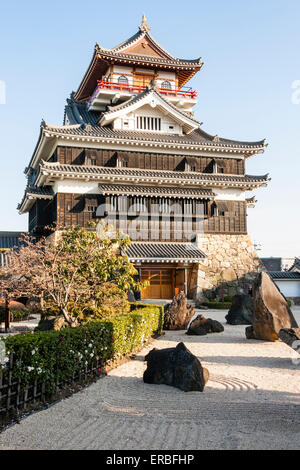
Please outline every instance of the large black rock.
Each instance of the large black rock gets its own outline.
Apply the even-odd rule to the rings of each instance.
[[[272,341],[276,341],[279,339],[278,335],[281,329],[299,328],[286,299],[273,281],[267,273],[261,272],[253,284],[254,309],[252,326],[247,327],[245,332],[248,339],[252,339]]]
[[[281,341],[282,341],[292,348],[295,349],[296,346],[298,346],[296,350],[300,352],[300,328],[288,328],[286,329],[281,329],[278,334],[279,337]]]
[[[209,318],[207,320],[203,315],[199,314],[191,323],[186,334],[189,335],[205,335],[209,333],[223,332],[224,328],[222,324],[216,320],[213,320]]]
[[[194,314],[194,309],[189,303],[188,305],[187,299],[184,293],[180,292],[173,297],[172,301],[165,310],[164,317],[164,329],[169,330],[175,330],[186,329],[187,326]]]
[[[235,295],[233,299],[232,304],[225,318],[228,324],[235,325],[251,325],[252,323],[254,308],[254,303],[253,298],[249,295],[242,294],[240,295]]]
[[[198,391],[202,392],[209,376],[208,370],[202,367],[200,361],[187,348],[181,341],[175,348],[169,348],[161,350],[152,349],[145,358],[147,362],[147,368],[144,373],[143,377],[144,383],[157,384],[164,384],[176,387],[184,391]]]

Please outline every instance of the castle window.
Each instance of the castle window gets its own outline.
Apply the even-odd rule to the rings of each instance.
[[[172,86],[170,82],[168,81],[163,81],[161,84],[161,88],[164,89],[172,89]]]
[[[86,164],[90,166],[96,166],[97,162],[96,158],[87,157]]]
[[[121,75],[118,79],[118,83],[124,84],[128,84],[128,80],[126,76],[125,75]]]
[[[137,116],[136,121],[136,128],[142,130],[160,131],[161,129],[161,118],[156,118],[145,116]]]
[[[192,172],[196,172],[197,170],[197,166],[196,162],[194,158],[186,157],[185,160],[185,171]]]
[[[129,167],[129,159],[128,155],[124,154],[120,154],[117,156],[117,160],[116,165],[118,167]]]

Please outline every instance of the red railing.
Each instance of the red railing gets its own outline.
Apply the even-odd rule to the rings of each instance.
[[[137,85],[125,83],[114,82],[103,80],[97,80],[98,84],[89,101],[88,105],[90,106],[94,100],[99,91],[103,89],[119,91],[127,93],[137,94],[142,92],[146,89],[146,85]],[[186,91],[178,89],[174,89],[158,88],[158,92],[169,97],[177,97],[182,98],[195,99],[197,95],[197,92],[193,90]]]

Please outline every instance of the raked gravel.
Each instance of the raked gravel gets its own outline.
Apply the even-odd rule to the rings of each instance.
[[[81,449],[126,450],[135,449],[166,450],[213,449],[300,449],[300,364],[292,363],[297,354],[282,342],[273,343],[245,339],[245,326],[231,326],[225,324],[225,311],[210,311],[202,313],[223,323],[226,331],[201,337],[187,336],[184,331],[168,332],[138,354],[135,359],[111,371],[108,376],[80,392],[42,411],[34,413],[0,434],[0,449]],[[173,347],[181,340],[210,372],[210,378],[203,393],[197,392],[185,393],[173,387],[144,384],[142,378],[146,365],[143,358],[152,347],[160,348]],[[294,307],[294,314],[300,323],[300,307]]]

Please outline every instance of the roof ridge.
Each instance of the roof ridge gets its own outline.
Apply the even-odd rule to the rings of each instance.
[[[87,168],[91,168],[94,170],[101,170],[105,172],[109,170],[114,170],[118,173],[122,172],[121,173],[125,175],[134,172],[139,172],[144,173],[148,172],[157,173],[162,173],[174,176],[201,176],[205,177],[210,180],[214,179],[216,180],[223,181],[221,180],[227,181],[234,178],[238,181],[247,178],[255,180],[264,180],[269,179],[268,176],[270,174],[260,175],[232,175],[220,173],[221,174],[210,173],[192,172],[188,172],[172,170],[163,170],[134,168],[122,167],[109,167],[89,165],[78,165],[62,164],[58,162],[41,161],[39,166],[49,166],[56,167],[54,166],[73,168],[77,170],[84,170]]]

